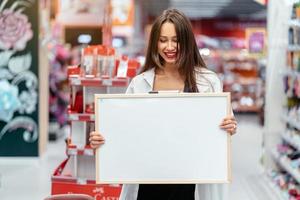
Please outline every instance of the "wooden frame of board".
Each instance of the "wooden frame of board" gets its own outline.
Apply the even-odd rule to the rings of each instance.
[[[102,184],[139,184],[200,183],[227,183],[231,182],[231,159],[230,136],[225,131],[220,129],[219,125],[224,118],[232,113],[230,102],[230,93],[165,93],[161,94],[95,94],[95,119],[96,131],[101,133],[105,139],[105,144],[96,150],[96,182]],[[185,135],[183,138],[182,133],[183,131]],[[208,130],[209,134],[205,131],[201,130]],[[159,134],[154,134],[154,132],[159,132]]]

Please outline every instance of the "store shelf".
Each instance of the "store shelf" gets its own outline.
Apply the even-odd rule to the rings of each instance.
[[[95,181],[87,181],[86,183],[82,183],[80,180],[72,179],[65,179],[58,176],[54,176],[51,178],[52,182],[52,192],[51,192],[53,195],[58,194],[62,194],[71,193],[78,194],[76,193],[83,194],[81,193],[87,194],[95,198],[96,199],[118,199],[120,195],[122,186],[120,185],[117,186],[113,185],[104,185],[96,184]]]
[[[300,51],[300,45],[289,45],[288,47],[288,51],[292,52],[296,51]]]
[[[300,151],[300,138],[298,138],[298,135],[294,129],[300,130],[300,122],[296,114],[296,110],[292,108],[287,111],[287,106],[285,110],[282,109],[281,114],[279,117],[283,124],[292,130],[287,130],[278,134],[274,134],[274,138],[281,140],[278,144],[278,151],[269,149],[271,155],[277,163],[286,173],[281,174],[281,171],[275,170],[277,174],[274,173],[275,182],[269,182],[273,191],[281,195],[281,199],[297,199],[291,196],[288,192],[290,188],[285,181],[281,183],[279,188],[276,183],[281,182],[281,180],[292,176],[296,182],[300,183],[300,172],[299,168],[294,161],[289,158],[291,156],[285,155],[293,151],[294,148]],[[277,107],[279,107],[286,103],[290,98],[296,97],[295,87],[294,80],[299,79],[300,73],[295,69],[297,65],[296,60],[297,62],[299,58],[300,48],[299,40],[298,36],[300,28],[300,19],[292,19],[288,20],[284,20],[283,23],[288,26],[288,35],[281,37],[288,43],[285,54],[282,54],[282,56],[285,60],[286,66],[277,66],[280,77],[273,76],[274,80],[281,79],[281,84],[284,89],[277,91],[276,96],[281,95],[283,98],[277,103]],[[282,8],[282,10],[286,9],[285,12],[290,12],[289,14],[294,17],[295,13],[295,2],[291,4],[292,10],[288,11],[288,7]],[[289,108],[294,104],[298,103],[291,100],[288,104]],[[274,52],[272,60],[277,59],[275,54]],[[285,92],[284,96],[280,93]],[[281,10],[280,6],[276,8]],[[280,49],[280,46],[275,49]],[[288,144],[292,147],[288,147],[287,143]]]
[[[95,116],[94,114],[86,113],[69,113],[68,116],[68,120],[71,121],[95,121]]]
[[[93,156],[95,155],[94,150],[90,148],[79,149],[75,147],[67,147],[67,155],[80,155]]]
[[[258,106],[255,105],[251,106],[239,105],[236,107],[232,109],[236,112],[260,112],[261,110],[262,109]]]
[[[68,176],[64,176],[61,174],[65,167],[68,160],[66,160],[58,166],[51,178],[51,193],[52,195],[57,194],[75,193],[87,194],[95,198],[96,199],[117,199],[120,195],[122,186],[118,184],[114,185],[101,184],[96,184],[96,180],[89,180],[77,178],[70,175]]]
[[[240,78],[237,80],[237,84],[238,83],[242,85],[254,85],[258,83],[259,79],[260,78]]]
[[[264,175],[263,178],[265,182],[266,182],[268,187],[271,189],[275,196],[279,198],[284,200],[288,200],[287,197],[288,196],[289,196],[288,192],[286,191],[281,190],[276,184],[272,182],[271,178],[266,175]]]
[[[258,83],[259,79],[257,78],[238,78],[238,79],[230,81],[228,80],[226,80],[222,83],[225,84],[230,85],[234,84],[247,85],[245,86],[250,85],[256,85]]]
[[[296,70],[293,70],[292,67],[288,66],[288,69],[285,71],[283,73],[284,76],[296,77],[300,77],[300,72]]]
[[[291,167],[290,160],[285,156],[280,156],[278,152],[275,150],[274,149],[271,153],[276,161],[280,164],[281,167],[285,170],[299,183],[300,183],[300,171]]]
[[[300,141],[300,136],[296,136],[292,137],[286,133],[281,133],[281,135],[282,139],[288,143],[295,148],[299,150],[300,150],[300,143],[295,141]],[[298,137],[296,140],[295,137]]]
[[[291,27],[293,27],[300,28],[300,20],[298,19],[292,19],[288,21],[288,25]]]
[[[126,87],[128,84],[128,79],[126,78],[116,78],[110,79],[92,78],[87,78],[76,76],[74,77],[69,77],[69,81],[71,85],[76,86],[82,86],[101,87],[105,87],[109,86],[118,87]]]
[[[276,161],[279,161],[280,159],[280,155],[275,148],[274,150],[273,150],[270,152],[273,157]]]
[[[283,121],[284,121],[293,127],[299,130],[300,130],[300,122],[286,115],[282,115],[282,117],[281,117]]]

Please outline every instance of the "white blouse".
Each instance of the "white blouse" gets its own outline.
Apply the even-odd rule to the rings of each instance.
[[[196,71],[196,81],[198,88],[199,92],[222,92],[222,84],[216,73],[213,72],[205,68],[203,68]],[[130,84],[127,89],[126,93],[147,93],[153,90],[153,86],[155,74],[155,69],[153,68],[133,78]]]
[[[195,195],[195,200],[228,200],[227,184],[196,184]],[[196,73],[196,81],[199,92],[222,92],[222,84],[220,80],[217,75],[213,72],[205,68],[200,68]],[[126,93],[147,93],[153,90],[153,86],[155,74],[155,69],[153,68],[133,78],[127,89]],[[139,184],[124,184],[121,191],[120,200],[135,200],[137,199]]]

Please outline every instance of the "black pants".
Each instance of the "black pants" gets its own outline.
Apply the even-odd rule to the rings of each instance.
[[[195,184],[140,184],[139,187],[137,200],[194,200],[195,188]]]

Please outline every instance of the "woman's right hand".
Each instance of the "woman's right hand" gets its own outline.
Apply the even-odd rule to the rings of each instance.
[[[105,141],[103,136],[99,133],[97,132],[94,132],[94,131],[90,133],[90,135],[89,139],[91,148],[95,149],[99,148],[103,143],[104,145],[104,141]]]

